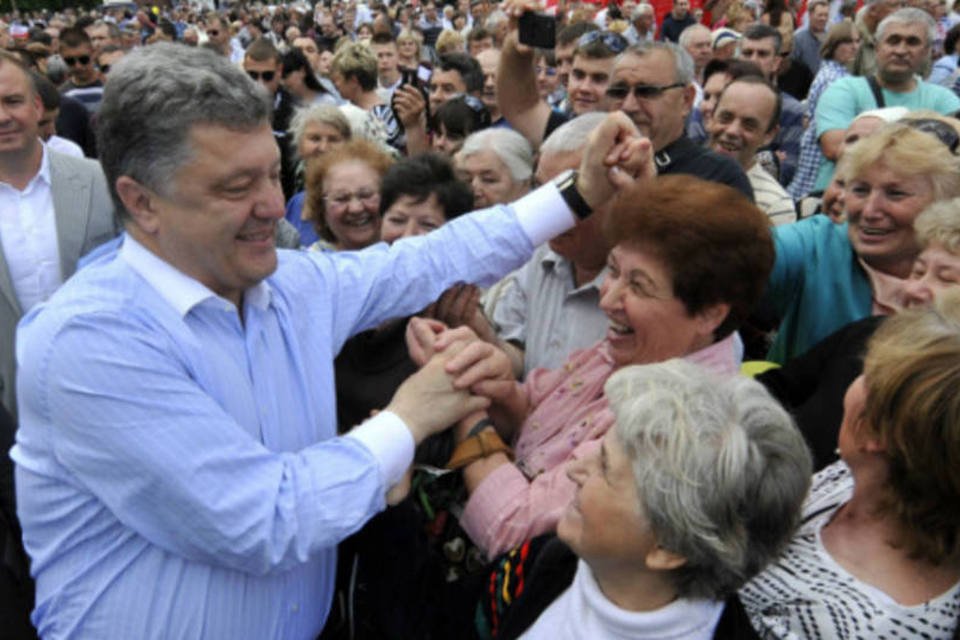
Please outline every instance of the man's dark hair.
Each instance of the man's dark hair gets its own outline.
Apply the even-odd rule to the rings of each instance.
[[[373,35],[370,41],[371,44],[377,44],[381,45],[388,44],[396,44],[396,39],[392,33],[381,31],[376,31]]]
[[[282,67],[281,76],[284,80],[292,73],[302,69],[305,71],[304,78],[304,85],[312,91],[319,93],[327,93],[327,90],[320,84],[312,70],[306,57],[301,50],[292,47],[287,53],[282,56]]]
[[[464,53],[450,53],[439,56],[438,68],[445,72],[453,70],[457,71],[460,75],[465,85],[467,93],[475,93],[483,90],[484,80],[482,69],[477,61]]]
[[[65,46],[71,48],[79,47],[85,45],[92,46],[92,42],[84,29],[77,26],[69,27],[63,30],[60,35],[60,42],[61,46]]]
[[[258,62],[263,62],[272,60],[278,63],[282,61],[280,53],[272,41],[265,37],[260,37],[250,44],[245,51],[245,57]]]
[[[390,167],[382,178],[381,185],[380,210],[381,216],[398,200],[404,196],[412,197],[416,204],[426,201],[431,195],[435,195],[447,221],[473,210],[473,196],[471,188],[457,179],[452,163],[444,156],[431,152],[403,159]]]
[[[560,47],[567,46],[576,42],[586,33],[599,30],[599,27],[593,22],[585,21],[568,25],[562,28],[558,33],[556,37],[556,46]]]
[[[44,111],[48,111],[59,108],[61,103],[61,96],[55,85],[48,79],[41,74],[31,71],[30,76],[36,93],[40,96],[43,106]]]
[[[751,75],[762,76],[762,72],[756,64],[747,60],[733,58],[728,60],[712,59],[705,66],[703,74],[703,83],[706,84],[707,80],[713,75],[717,73],[724,73],[730,76],[732,80]]]
[[[755,75],[746,75],[733,79],[723,90],[717,98],[717,108],[718,108],[726,92],[732,84],[739,83],[764,86],[769,89],[775,98],[775,105],[773,113],[767,127],[766,132],[770,131],[779,124],[782,108],[782,96],[780,91],[759,73]]]
[[[760,23],[756,23],[751,25],[744,30],[742,37],[743,40],[761,40],[769,38],[774,38],[774,54],[779,55],[783,42],[782,36],[778,30],[772,26]]]

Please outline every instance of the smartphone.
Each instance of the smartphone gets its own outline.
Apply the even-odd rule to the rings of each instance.
[[[543,49],[555,49],[556,24],[554,17],[543,13],[527,12],[518,19],[518,35],[520,44]]]

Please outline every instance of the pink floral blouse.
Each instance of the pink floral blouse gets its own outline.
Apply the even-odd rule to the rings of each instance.
[[[566,475],[566,462],[584,455],[597,446],[615,420],[603,393],[604,384],[615,369],[604,339],[591,348],[574,352],[562,368],[554,370],[538,369],[531,372],[522,386],[533,408],[522,425],[513,444],[515,463],[502,465],[485,478],[470,496],[461,519],[461,524],[475,543],[493,557],[533,537],[554,529],[562,513],[575,494],[575,485]],[[721,375],[736,375],[739,365],[735,348],[735,337],[731,336],[685,358]]]

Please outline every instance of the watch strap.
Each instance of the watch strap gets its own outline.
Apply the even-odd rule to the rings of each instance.
[[[456,470],[464,467],[480,459],[488,457],[496,453],[502,452],[507,454],[512,460],[512,452],[509,446],[504,443],[494,428],[485,428],[478,433],[467,438],[458,444],[446,465],[446,469]]]
[[[578,219],[584,219],[588,217],[592,214],[592,209],[583,197],[576,186],[578,174],[576,170],[571,170],[561,175],[555,183],[561,196],[567,205]]]

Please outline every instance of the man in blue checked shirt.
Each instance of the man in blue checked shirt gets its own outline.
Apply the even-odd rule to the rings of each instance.
[[[38,590],[32,619],[43,638],[312,639],[321,631],[331,602],[337,543],[385,506],[388,490],[400,481],[419,441],[482,403],[453,388],[438,359],[407,381],[386,409],[344,437],[337,438],[332,361],[347,337],[390,318],[415,313],[456,281],[491,282],[526,261],[536,245],[565,230],[611,196],[615,187],[631,183],[629,173],[652,172],[649,145],[621,114],[601,123],[579,176],[548,184],[514,204],[467,215],[422,238],[341,254],[276,252],[273,242],[275,225],[283,216],[279,153],[272,136],[267,95],[239,69],[207,50],[160,44],[135,50],[113,69],[100,114],[101,160],[127,235],[120,249],[98,257],[20,323],[17,348],[21,421],[14,449],[19,512]]]

